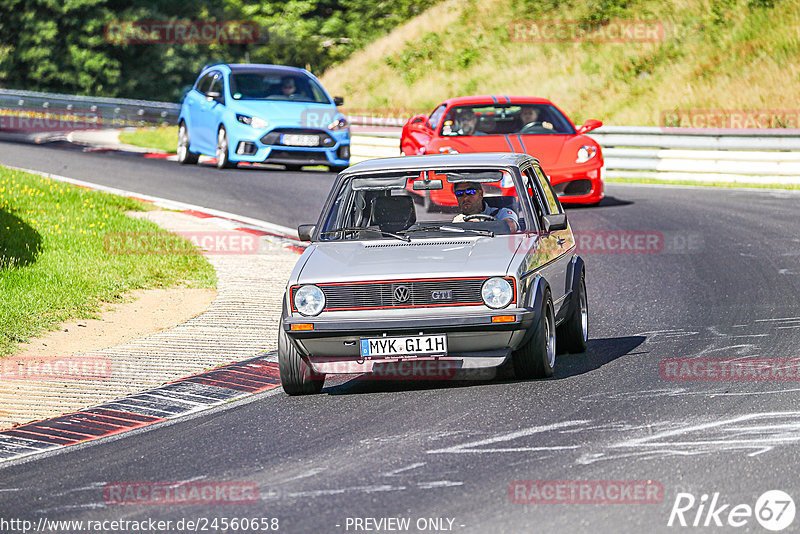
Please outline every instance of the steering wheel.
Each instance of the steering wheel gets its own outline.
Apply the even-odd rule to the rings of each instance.
[[[490,215],[480,213],[476,214],[465,215],[463,218],[464,222],[469,222],[473,220],[484,221],[494,221],[498,219]]]
[[[534,121],[524,125],[520,130],[521,134],[523,132],[532,130],[536,128],[543,128],[543,122],[541,121]]]

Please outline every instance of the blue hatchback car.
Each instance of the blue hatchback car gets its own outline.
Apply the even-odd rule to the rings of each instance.
[[[178,161],[183,164],[197,163],[199,154],[217,157],[218,168],[234,167],[238,162],[259,162],[283,164],[290,170],[298,170],[304,165],[324,165],[337,172],[348,166],[350,157],[350,133],[348,119],[336,108],[344,102],[338,97],[332,98],[313,75],[305,69],[283,66],[256,64],[217,64],[203,69],[193,87],[187,94],[182,104],[179,120]]]

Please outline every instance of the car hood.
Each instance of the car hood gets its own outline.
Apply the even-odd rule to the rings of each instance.
[[[524,135],[510,134],[508,135],[484,135],[442,138],[441,142],[442,146],[449,146],[460,152],[524,152],[538,159],[543,168],[547,169],[563,167],[559,162],[565,143],[576,136],[569,135]]]
[[[336,107],[331,104],[320,104],[280,101],[263,101],[250,100],[236,102],[230,107],[233,112],[249,116],[255,116],[269,121],[271,127],[280,126],[294,126],[316,128],[324,128],[334,120],[338,113]]]
[[[306,251],[307,259],[298,274],[297,283],[314,283],[425,278],[506,275],[513,256],[522,241],[519,235],[488,237],[414,240],[410,243],[397,240],[379,240],[348,242],[315,243]]]

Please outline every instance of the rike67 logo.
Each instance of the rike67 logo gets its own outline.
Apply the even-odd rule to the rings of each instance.
[[[711,495],[703,494],[699,500],[691,493],[678,493],[669,516],[667,526],[694,527],[742,527],[748,524],[753,517],[764,528],[771,531],[781,531],[792,525],[795,517],[795,504],[791,496],[780,490],[770,490],[762,494],[756,501],[754,506],[747,504],[730,505],[716,492]]]

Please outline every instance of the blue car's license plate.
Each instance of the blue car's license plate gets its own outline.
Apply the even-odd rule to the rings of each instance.
[[[281,139],[282,144],[290,146],[319,146],[319,137],[316,135],[290,134],[282,134]]]

